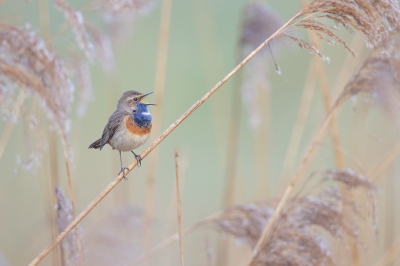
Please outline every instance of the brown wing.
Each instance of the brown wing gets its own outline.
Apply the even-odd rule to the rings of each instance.
[[[109,120],[103,131],[100,144],[100,150],[102,149],[104,145],[108,143],[108,142],[119,128],[122,122],[127,115],[125,112],[122,112],[117,110],[113,113],[109,119]]]

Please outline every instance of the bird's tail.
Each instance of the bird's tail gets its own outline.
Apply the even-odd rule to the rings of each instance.
[[[90,145],[89,148],[90,150],[90,148],[99,149],[101,148],[101,139],[99,139],[97,140]]]

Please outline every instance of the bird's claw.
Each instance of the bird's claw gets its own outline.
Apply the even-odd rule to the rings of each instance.
[[[126,167],[122,168],[121,168],[120,172],[118,174],[119,176],[122,172],[123,174],[123,176],[126,181],[128,180],[125,174],[125,170],[130,170]]]
[[[140,155],[136,155],[135,153],[135,157],[138,163],[138,164],[136,165],[141,166],[142,157]]]
[[[132,151],[131,151],[133,155],[134,155],[136,160],[137,160],[137,165],[140,166],[141,166],[142,157],[139,155],[138,155]]]

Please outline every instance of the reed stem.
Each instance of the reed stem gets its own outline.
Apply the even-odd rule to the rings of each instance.
[[[170,25],[170,19],[172,0],[162,0],[160,27],[159,35],[158,50],[154,91],[155,99],[157,106],[154,111],[154,117],[158,118],[158,121],[153,123],[152,132],[155,136],[159,135],[161,131],[161,127],[163,103],[167,64],[168,44]],[[158,150],[156,150],[149,159],[147,171],[146,182],[145,205],[145,215],[144,219],[145,231],[145,248],[147,249],[151,247],[152,231],[152,223],[154,212],[155,190],[156,189],[155,182],[158,159]]]
[[[177,212],[178,226],[179,238],[180,256],[181,266],[184,266],[184,255],[183,251],[182,226],[181,206],[181,194],[180,181],[179,166],[179,162],[178,149],[176,146],[175,151],[175,158],[176,178],[176,182],[177,202]]]

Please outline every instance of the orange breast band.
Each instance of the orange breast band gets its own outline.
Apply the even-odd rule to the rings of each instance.
[[[133,123],[133,122],[129,116],[128,115],[125,119],[125,127],[126,127],[128,132],[135,135],[139,136],[143,136],[149,134],[151,130],[152,126],[151,123],[148,127],[144,127],[142,128]]]

